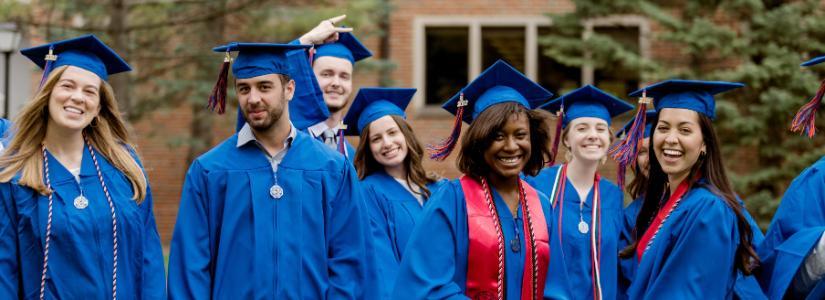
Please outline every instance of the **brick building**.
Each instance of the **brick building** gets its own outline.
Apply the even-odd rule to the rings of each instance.
[[[636,74],[619,72],[608,73],[588,67],[574,68],[563,66],[542,55],[542,47],[538,41],[542,33],[553,28],[547,13],[565,13],[575,9],[570,1],[505,0],[447,1],[443,0],[422,0],[418,1],[393,1],[394,9],[390,17],[388,58],[396,65],[390,76],[397,87],[417,87],[418,92],[407,112],[408,118],[420,140],[426,144],[437,142],[449,133],[453,120],[451,115],[440,109],[440,104],[456,92],[484,69],[499,59],[503,59],[556,94],[566,92],[583,84],[592,83],[621,97],[642,84]],[[188,105],[169,111],[156,112],[133,125],[143,162],[148,172],[154,198],[155,212],[162,241],[168,246],[177,215],[179,197],[186,170],[186,150],[180,147],[170,147],[168,136],[184,136],[188,134],[192,113]],[[654,26],[642,17],[619,15],[585,22],[584,33],[597,32],[610,35],[646,57],[671,59],[675,52],[662,45],[655,45],[658,52],[652,53],[648,37]],[[425,168],[446,177],[454,178],[459,174],[454,166],[454,156],[443,162],[425,161]],[[224,128],[216,142],[228,137],[234,121],[234,113],[219,118],[217,128]],[[356,86],[376,86],[379,80],[371,75],[356,73]],[[604,175],[613,179],[615,166],[607,162],[602,171]],[[367,46],[376,50],[378,39],[366,39]]]

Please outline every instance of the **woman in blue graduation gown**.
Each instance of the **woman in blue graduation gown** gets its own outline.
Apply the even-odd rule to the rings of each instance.
[[[371,221],[372,241],[376,251],[376,263],[378,274],[378,287],[382,298],[389,299],[406,243],[427,200],[431,194],[441,182],[433,175],[426,173],[422,164],[423,150],[411,127],[405,120],[404,110],[417,90],[409,88],[361,88],[356,96],[344,120],[347,135],[360,135],[358,150],[354,161],[366,198]]]
[[[762,262],[757,274],[764,290],[771,299],[781,299],[785,297],[800,299],[825,299],[825,223],[825,169],[825,157],[807,168],[798,175],[787,189],[769,227],[764,241],[757,250]],[[812,137],[815,132],[815,109],[820,107],[825,90],[824,80],[816,94],[799,112],[794,120],[793,129]],[[814,66],[825,61],[825,56],[820,56],[803,63],[802,66]]]
[[[132,147],[112,90],[107,81],[108,75],[131,70],[129,66],[95,36],[84,36],[20,51],[41,67],[45,65],[43,84],[34,99],[24,106],[15,122],[16,132],[0,161],[0,254],[0,299],[114,299],[164,299],[165,284],[162,250],[152,210],[152,199],[145,174]]]
[[[445,158],[459,137],[461,121],[469,123],[470,127],[463,138],[457,167],[465,174],[460,178],[445,184],[434,192],[407,243],[392,296],[396,299],[456,299],[468,297],[474,299],[505,299],[566,298],[568,290],[558,242],[552,235],[555,227],[547,198],[520,179],[520,173],[536,174],[543,164],[543,158],[548,154],[545,147],[550,138],[543,125],[544,119],[542,112],[529,110],[549,98],[551,94],[502,61],[498,61],[446,103],[444,108],[457,116],[453,136],[435,149],[434,158]]]
[[[631,110],[633,106],[591,85],[585,85],[541,107],[547,110],[565,112],[559,124],[563,129],[561,136],[557,137],[565,148],[568,162],[562,165],[547,168],[527,180],[537,189],[550,197],[558,223],[563,253],[571,286],[576,288],[571,291],[573,299],[615,299],[618,264],[618,242],[623,220],[623,194],[617,186],[598,174],[597,169],[607,158],[607,151],[612,139],[610,130],[611,118]]]
[[[634,92],[630,96],[640,96],[644,91],[653,98],[658,115],[654,122],[650,148],[649,182],[634,230],[638,233],[632,244],[621,252],[621,256],[636,258],[638,265],[628,291],[628,299],[734,299],[734,286],[740,271],[747,275],[758,260],[752,246],[753,232],[743,211],[744,207],[736,198],[723,167],[719,141],[713,129],[712,120],[715,116],[715,94],[743,86],[737,83],[684,80],[668,80]]]
[[[635,164],[633,168],[634,177],[627,186],[627,191],[633,200],[623,209],[624,220],[619,242],[619,249],[623,249],[632,243],[636,236],[633,230],[635,226],[636,218],[643,202],[643,194],[646,190],[648,178],[649,160],[649,154],[648,150],[649,146],[652,123],[656,115],[655,110],[649,110],[645,112],[646,116],[643,137],[639,144]],[[636,265],[635,259],[619,259],[620,266],[618,282],[618,288],[619,298],[626,297],[626,290],[635,273]],[[617,136],[627,134],[633,124],[634,120],[630,120],[623,129],[618,132]]]

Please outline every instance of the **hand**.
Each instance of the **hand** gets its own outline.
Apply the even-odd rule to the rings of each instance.
[[[345,19],[347,15],[341,15],[320,22],[317,26],[299,38],[299,41],[302,45],[319,44],[329,43],[337,41],[341,32],[352,32],[353,28],[349,28],[335,27],[335,24]]]

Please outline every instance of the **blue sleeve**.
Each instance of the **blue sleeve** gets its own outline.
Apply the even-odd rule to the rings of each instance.
[[[345,162],[342,181],[340,187],[331,203],[332,211],[330,215],[331,221],[326,235],[329,246],[328,264],[329,286],[326,297],[328,299],[360,299],[366,297],[366,291],[370,289],[374,272],[374,258],[369,256],[372,246],[367,238],[369,234],[369,223],[363,194],[351,163]]]
[[[194,161],[186,176],[181,197],[179,210],[170,249],[168,281],[168,294],[170,299],[210,299],[212,287],[210,240],[208,217],[208,199],[205,194],[205,172],[198,161]]]
[[[644,299],[683,299],[722,298],[728,295],[732,276],[736,276],[734,268],[738,243],[737,226],[735,215],[732,210],[720,199],[708,199],[706,204],[694,207],[693,215],[684,220],[685,224],[675,232],[678,236],[673,236],[673,247],[668,255],[668,259],[662,262],[658,271],[659,276],[649,283],[644,295]],[[667,234],[659,238],[668,238]]]
[[[376,191],[377,187],[362,182],[367,201],[367,209],[369,212],[371,235],[370,239],[374,247],[377,278],[377,286],[381,299],[390,299],[390,293],[398,271],[400,253],[391,236],[390,223],[391,222],[389,205],[385,196]]]
[[[456,263],[458,248],[457,244],[456,211],[455,207],[457,202],[464,203],[457,198],[462,191],[456,191],[455,185],[445,186],[432,195],[429,201],[432,201],[424,211],[409,239],[401,264],[396,282],[401,283],[394,286],[392,299],[466,299],[461,288],[453,280],[456,269]]]
[[[558,235],[558,221],[551,205],[547,196],[539,192],[542,205],[545,215],[545,219],[548,232],[550,251],[550,256],[543,298],[546,299],[571,299],[571,288],[568,280],[567,269],[563,254],[563,250],[560,239]]]
[[[0,186],[0,199],[2,206],[0,209],[0,299],[22,299],[19,289],[20,281],[18,254],[18,240],[15,220],[17,219],[11,195],[11,183],[2,183]]]
[[[166,285],[163,254],[160,240],[153,211],[153,199],[151,191],[147,181],[146,199],[140,204],[144,222],[143,245],[144,252],[143,275],[141,290],[145,299],[165,299],[165,293]]]

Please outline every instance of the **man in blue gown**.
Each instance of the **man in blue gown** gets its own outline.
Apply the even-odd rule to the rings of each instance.
[[[783,197],[765,236],[765,240],[758,248],[758,254],[761,260],[761,267],[756,271],[763,289],[770,299],[792,298],[797,299],[821,299],[825,298],[825,228],[825,156],[805,170],[790,184]],[[808,108],[819,107],[825,90],[825,82],[823,82],[817,94],[809,103]],[[825,56],[821,56],[801,64],[806,67],[825,62]],[[812,124],[815,112],[808,112]],[[805,132],[812,136],[814,132]],[[804,113],[805,107],[799,111]]]
[[[249,299],[253,298],[294,299],[362,299],[367,287],[369,257],[366,252],[368,226],[365,209],[353,167],[343,157],[291,125],[287,103],[293,96],[295,84],[289,77],[290,66],[286,62],[285,51],[303,48],[299,45],[233,43],[213,50],[220,52],[239,51],[232,67],[240,107],[246,122],[240,131],[194,161],[186,175],[169,260],[169,294],[171,299]]]

